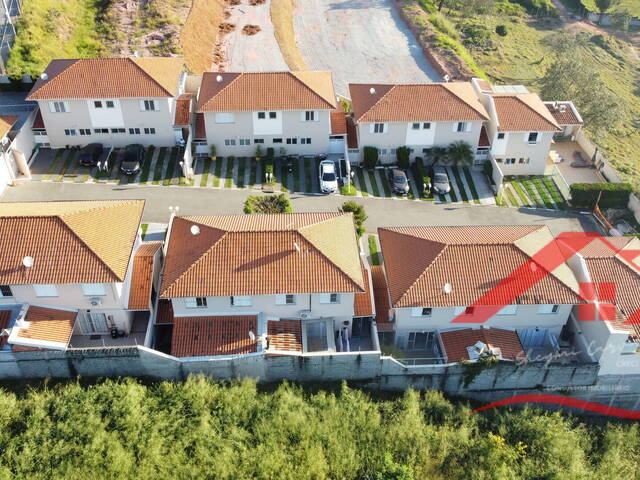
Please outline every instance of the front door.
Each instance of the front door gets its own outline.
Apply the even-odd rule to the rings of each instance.
[[[96,334],[104,334],[109,333],[109,328],[108,328],[106,315],[104,313],[94,312],[87,312],[79,318],[83,319],[82,320],[81,325],[82,332],[87,335]]]

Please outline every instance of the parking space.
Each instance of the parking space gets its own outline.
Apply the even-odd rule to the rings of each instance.
[[[500,201],[501,205],[513,207],[520,207],[543,208],[554,210],[562,210],[566,208],[566,202],[556,184],[551,176],[526,176],[524,177],[505,177],[503,184],[503,192]]]

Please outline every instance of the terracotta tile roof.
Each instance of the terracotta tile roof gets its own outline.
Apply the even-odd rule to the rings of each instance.
[[[400,122],[423,121],[441,122],[462,121],[473,121],[488,120],[488,115],[484,107],[478,98],[471,84],[466,82],[390,85],[372,84],[350,84],[349,88],[356,122]]]
[[[0,139],[4,138],[11,130],[13,126],[19,118],[18,116],[0,116]]]
[[[171,355],[178,357],[188,357],[245,354],[256,352],[257,345],[256,341],[250,341],[249,330],[257,335],[257,316],[209,316],[205,317],[175,317],[171,343]]]
[[[236,215],[201,217],[176,217],[172,223],[160,297],[167,298],[179,297],[338,292],[363,292],[364,288],[357,243],[351,214],[331,213],[306,213],[302,214]],[[191,227],[198,225],[199,233],[193,236]]]
[[[208,72],[204,73],[197,106],[197,112],[216,111],[300,110],[325,109],[336,109],[336,102],[331,73],[327,71],[316,71],[300,72],[293,71],[289,72],[251,73],[230,73]]]
[[[174,314],[171,300],[164,299],[160,299],[158,303],[157,311],[156,316],[156,323],[173,323],[174,318]]]
[[[524,349],[516,332],[512,330],[508,330],[496,328],[485,328],[481,327],[477,329],[466,329],[454,330],[440,333],[448,363],[458,362],[462,360],[470,360],[467,349],[467,347],[472,346],[479,341],[491,346],[500,348],[503,359],[515,360],[520,356]]]
[[[4,329],[8,328],[9,321],[11,317],[12,311],[10,310],[0,310],[0,332]],[[0,350],[6,345],[8,337],[6,336],[0,336]]]
[[[141,200],[117,200],[113,201],[84,201],[3,203],[0,219],[0,236],[3,240],[3,247],[0,251],[0,284],[73,283],[93,283],[120,282],[124,280],[136,238],[145,202]],[[24,256],[34,257],[34,265],[27,270],[22,263]]]
[[[10,343],[34,348],[44,348],[57,346],[44,344],[44,342],[50,342],[54,344],[61,348],[66,348],[71,337],[77,315],[77,311],[72,311],[33,306],[29,306],[24,319],[28,326],[22,328],[18,328],[18,332],[14,340],[10,339]]]
[[[586,258],[609,258],[614,257],[618,254],[618,250],[622,250],[629,246],[633,240],[633,237],[617,236],[619,237],[602,237],[604,239],[596,238],[592,241],[580,251],[580,255]]]
[[[483,125],[481,129],[481,131],[478,146],[481,147],[489,147],[491,146],[487,131],[485,126]]]
[[[196,122],[194,138],[196,140],[205,140],[207,139],[205,119],[203,113],[196,113]]]
[[[31,129],[45,129],[44,122],[42,116],[41,111],[38,107]]]
[[[581,125],[584,123],[582,119],[577,116],[573,109],[573,102],[544,102],[547,108],[559,125]]]
[[[285,320],[273,321],[269,320],[267,327],[267,332],[269,344],[269,348],[281,351],[293,351],[302,352],[302,328],[300,320]]]
[[[351,117],[347,117],[346,121],[347,135],[347,143],[349,149],[357,149],[358,145],[357,128],[354,119]]]
[[[531,93],[522,94],[506,95],[497,94],[492,96],[494,102],[499,124],[498,131],[528,132],[541,131],[556,131],[560,130],[559,126],[549,111],[540,99],[537,94]]]
[[[360,317],[375,316],[375,311],[372,300],[372,291],[370,274],[366,267],[362,264],[362,274],[365,285],[365,291],[361,293],[356,293],[354,300],[354,317]]]
[[[26,100],[64,99],[69,98],[107,98],[174,97],[177,93],[180,76],[184,69],[184,62],[182,58],[174,57],[133,58],[93,58],[52,60],[44,73],[49,77],[45,80],[38,79]]]
[[[343,135],[347,133],[346,115],[342,108],[339,108],[331,112],[330,116],[331,126],[331,133],[334,135]]]
[[[382,266],[372,266],[371,270],[372,286],[374,294],[376,317],[376,322],[378,331],[393,331],[393,324],[389,320],[389,311],[390,309],[388,288],[385,274]]]
[[[392,305],[396,307],[411,307],[470,306],[490,291],[495,295],[495,305],[503,305],[502,290],[497,291],[492,288],[505,279],[520,266],[531,261],[531,257],[546,245],[557,250],[557,256],[561,255],[548,228],[544,226],[480,226],[476,227],[414,227],[380,228],[379,232]],[[552,272],[511,302],[521,304],[580,304],[577,281],[567,265],[563,263]],[[447,282],[454,288],[450,294],[443,293],[443,287]],[[489,296],[484,301],[492,301]]]
[[[149,310],[152,287],[153,265],[155,254],[162,247],[162,242],[150,242],[141,244],[134,256],[129,297],[128,310]]]
[[[190,125],[190,120],[191,106],[193,95],[188,93],[180,95],[176,101],[176,107],[174,121],[174,126],[186,126]]]

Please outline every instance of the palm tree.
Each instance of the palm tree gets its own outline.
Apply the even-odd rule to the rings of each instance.
[[[452,143],[451,143],[447,149],[447,156],[451,163],[455,165],[470,165],[473,161],[474,157],[474,153],[472,147],[467,142],[461,141],[457,141]]]
[[[435,166],[442,160],[446,159],[447,155],[447,148],[435,146],[429,150],[429,154],[431,159],[431,167]]]

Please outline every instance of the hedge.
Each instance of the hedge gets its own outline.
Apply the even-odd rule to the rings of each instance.
[[[374,168],[378,163],[378,148],[371,146],[365,146],[363,150],[364,154],[364,166],[367,168]]]
[[[570,186],[571,198],[571,203],[575,206],[593,208],[598,200],[598,197],[602,191],[600,198],[599,205],[602,208],[626,208],[628,205],[629,197],[632,192],[632,186],[627,183],[611,183],[604,182],[600,183],[575,183]]]

